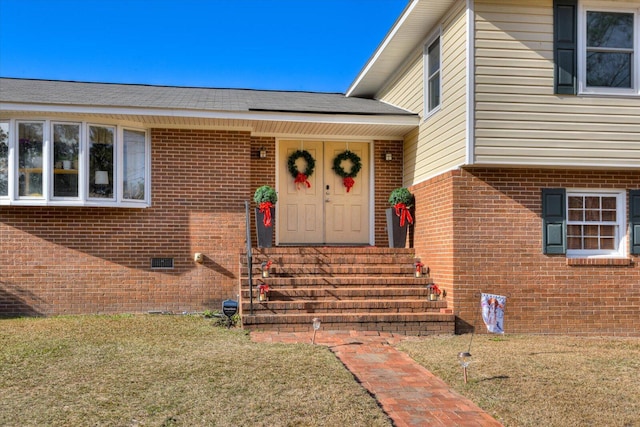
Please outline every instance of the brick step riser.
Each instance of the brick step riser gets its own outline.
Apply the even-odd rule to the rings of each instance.
[[[254,287],[261,283],[267,283],[271,286],[286,288],[298,288],[302,287],[317,288],[346,288],[353,287],[360,288],[364,286],[377,287],[399,287],[404,288],[411,287],[415,288],[426,287],[434,282],[429,278],[422,278],[418,279],[410,278],[409,279],[396,277],[382,276],[348,277],[343,276],[337,277],[306,277],[302,276],[294,277],[282,277],[272,276],[267,278],[257,277],[253,278]],[[248,277],[240,280],[240,287],[248,289],[249,285]]]
[[[375,289],[379,292],[372,292],[371,288],[366,288],[361,291],[351,290],[343,291],[337,290],[319,289],[299,291],[293,289],[289,290],[279,288],[278,290],[271,290],[268,295],[271,301],[317,300],[367,300],[388,299],[392,300],[403,299],[410,299],[427,300],[429,291],[421,289],[391,290],[383,289]],[[250,298],[250,290],[242,290],[241,293],[242,298]],[[254,289],[254,298],[259,292]]]
[[[258,316],[265,315],[287,315],[291,314],[295,315],[304,314],[364,314],[368,315],[377,314],[389,314],[412,313],[420,314],[429,313],[436,314],[441,312],[439,308],[400,307],[374,308],[346,308],[342,309],[330,308],[317,308],[297,309],[293,308],[289,309],[284,308],[275,309],[271,309],[269,304],[254,304],[254,315]],[[249,313],[250,309],[248,303],[245,307],[243,304],[243,313]]]
[[[373,256],[413,256],[415,250],[408,248],[394,248],[363,246],[333,246],[327,247],[315,246],[307,246],[285,247],[262,248],[252,248],[252,256],[255,257],[298,256],[332,256],[339,255],[362,256],[366,255]],[[246,251],[241,251],[241,257],[246,259],[247,255]]]

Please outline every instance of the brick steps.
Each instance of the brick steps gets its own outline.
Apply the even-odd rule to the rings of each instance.
[[[415,277],[415,260],[412,250],[368,247],[286,247],[261,249],[253,251],[253,304],[251,304],[246,255],[241,256],[240,307],[244,327],[248,329],[272,330],[298,332],[311,330],[313,318],[320,318],[323,330],[362,330],[383,331],[415,335],[453,333],[455,316],[448,309],[446,300],[428,301],[428,285],[433,283],[428,276]],[[257,285],[265,283],[270,286],[269,301],[259,302]],[[261,263],[271,261],[269,278],[261,278]]]

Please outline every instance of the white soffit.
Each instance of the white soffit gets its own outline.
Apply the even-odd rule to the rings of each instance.
[[[429,34],[455,2],[455,0],[413,0],[407,6],[379,46],[360,72],[347,91],[346,96],[373,98],[391,76],[414,50]]]

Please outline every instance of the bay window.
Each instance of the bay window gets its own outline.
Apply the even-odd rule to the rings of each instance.
[[[0,122],[0,205],[118,206],[127,207],[149,207],[150,147],[147,131],[111,125],[43,120],[12,120]]]

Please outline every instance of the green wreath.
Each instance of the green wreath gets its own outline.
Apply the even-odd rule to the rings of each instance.
[[[336,174],[343,178],[355,178],[361,169],[362,167],[361,158],[356,154],[348,150],[341,153],[334,158],[333,164],[332,168]],[[342,168],[341,163],[346,160],[350,160],[352,164],[351,172],[347,172]]]
[[[310,177],[313,173],[315,166],[315,160],[309,152],[305,150],[297,150],[290,155],[288,159],[288,169],[291,175],[296,180],[301,172],[305,177]],[[299,171],[296,164],[296,160],[301,157],[306,161],[306,168],[304,172]]]

